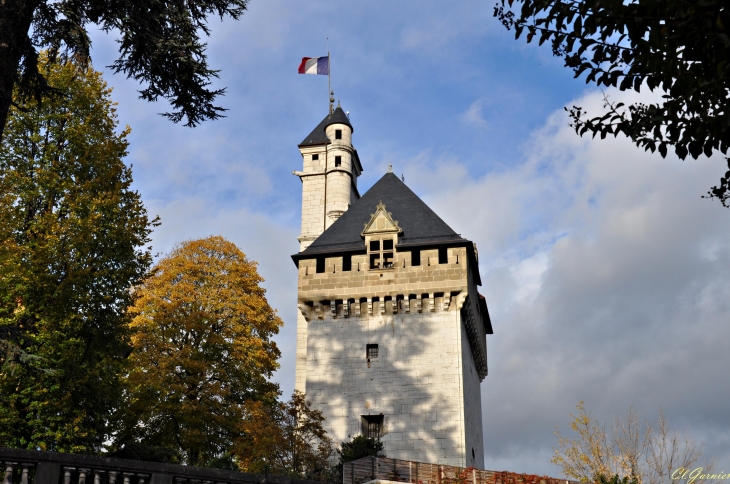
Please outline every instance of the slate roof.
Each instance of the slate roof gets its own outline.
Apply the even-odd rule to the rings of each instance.
[[[299,254],[304,255],[322,252],[352,250],[366,250],[361,233],[375,211],[378,203],[382,201],[387,210],[398,223],[403,231],[399,236],[398,246],[411,245],[432,245],[451,242],[468,242],[456,233],[393,173],[387,173],[376,183],[337,220],[306,249]]]
[[[325,129],[330,125],[338,123],[347,125],[354,133],[354,130],[347,116],[339,105],[332,114],[328,114],[299,145],[299,147],[322,144],[326,144],[330,142],[326,135]]]

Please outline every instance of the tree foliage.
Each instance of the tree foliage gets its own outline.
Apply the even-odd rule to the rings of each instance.
[[[384,445],[379,439],[369,438],[363,435],[358,435],[349,442],[344,442],[340,444],[340,448],[337,450],[339,458],[339,465],[365,457],[371,456],[378,457],[386,457],[382,452],[384,449]]]
[[[495,9],[495,14],[507,28],[513,28],[517,39],[525,32],[527,43],[537,36],[539,43],[550,42],[554,55],[564,58],[565,66],[574,71],[575,78],[585,74],[586,83],[626,90],[658,89],[662,94],[661,101],[628,105],[605,102],[605,114],[591,118],[578,106],[569,110],[576,133],[605,136],[622,134],[628,137],[638,146],[666,156],[670,146],[682,160],[688,155],[696,159],[704,153],[708,157],[714,152],[727,153],[730,143],[730,16],[726,0],[518,0],[519,11],[511,11],[514,0],[502,0]],[[708,194],[728,206],[730,170]]]
[[[295,392],[289,402],[279,402],[274,405],[268,405],[260,401],[247,401],[245,417],[240,425],[241,434],[235,443],[233,452],[242,471],[256,473],[273,474],[324,481],[331,481],[331,471],[332,441],[327,435],[322,425],[324,418],[320,412],[311,408],[311,404],[301,392]]]
[[[561,467],[565,476],[582,481],[597,482],[599,477],[625,484],[629,480],[638,484],[668,484],[672,482],[672,472],[681,467],[690,469],[701,459],[702,453],[701,445],[696,444],[687,434],[671,429],[662,411],[656,424],[640,420],[637,413],[631,408],[625,418],[616,418],[608,427],[592,418],[585,410],[583,401],[577,406],[578,416],[571,415],[571,428],[575,435],[571,438],[564,438],[558,430],[558,444],[551,462]],[[713,467],[711,463],[704,467],[709,471]]]
[[[384,449],[384,444],[378,439],[366,437],[365,435],[357,435],[349,442],[343,442],[337,450],[339,461],[335,468],[339,478],[338,481],[341,480],[344,464],[361,458],[370,456],[377,457],[387,457],[382,452]]]
[[[0,329],[4,351],[0,352],[0,446],[87,453],[97,451],[109,433],[109,418],[118,405],[121,393],[118,375],[123,371],[123,356],[128,350],[127,306],[131,303],[129,288],[140,281],[151,265],[151,253],[142,247],[149,241],[150,223],[138,193],[131,189],[132,173],[122,160],[126,153],[128,128],[119,133],[110,92],[98,71],[71,63],[53,64],[42,54],[38,67],[61,94],[41,104],[30,101],[24,110],[12,108],[0,150]]]
[[[133,351],[129,359],[132,370],[127,377],[128,401],[123,417],[122,430],[115,441],[118,448],[132,442],[179,451],[187,464],[202,466],[225,453],[238,434],[240,422],[244,415],[244,403],[249,400],[274,402],[278,393],[278,386],[269,380],[278,365],[279,350],[271,338],[283,323],[267,302],[256,266],[233,244],[219,236],[182,243],[156,264],[151,275],[134,290],[135,302],[130,312],[134,319],[131,324]]]
[[[185,120],[186,126],[194,126],[206,119],[219,118],[223,109],[214,104],[216,97],[224,93],[224,89],[210,89],[211,79],[217,77],[217,71],[209,69],[205,53],[206,44],[201,41],[200,34],[209,35],[208,17],[214,15],[238,19],[246,9],[248,0],[201,0],[162,2],[147,0],[5,0],[0,3],[0,140],[2,136],[14,86],[19,95],[13,102],[17,104],[55,92],[58,87],[37,68],[38,48],[49,48],[53,57],[59,53],[82,64],[88,61],[91,43],[88,29],[92,24],[108,33],[118,33],[120,57],[110,66],[115,71],[146,85],[140,92],[142,98],[153,102],[162,96],[171,103],[173,111],[164,115],[176,122]]]

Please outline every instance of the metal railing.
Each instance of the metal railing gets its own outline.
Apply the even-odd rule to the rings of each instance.
[[[505,484],[504,474],[513,474],[495,471],[434,464],[380,457],[366,457],[343,464],[343,484],[362,484],[376,479],[415,484]],[[540,484],[579,484],[579,482],[545,477],[539,480]]]
[[[180,465],[84,455],[0,448],[0,463],[4,464],[5,470],[3,484],[323,484],[312,481],[280,476],[253,474],[215,469],[193,467]]]

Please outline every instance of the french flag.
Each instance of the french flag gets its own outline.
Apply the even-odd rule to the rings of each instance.
[[[310,74],[329,75],[329,56],[315,58],[303,57],[298,69],[298,74]]]

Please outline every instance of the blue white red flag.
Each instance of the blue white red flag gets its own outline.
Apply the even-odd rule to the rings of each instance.
[[[310,74],[329,75],[329,56],[315,58],[303,57],[298,69],[298,74]]]

